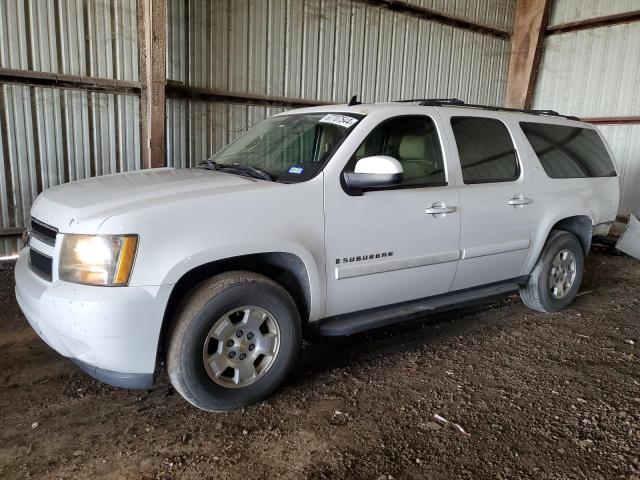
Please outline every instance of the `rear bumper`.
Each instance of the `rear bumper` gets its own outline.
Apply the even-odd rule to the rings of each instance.
[[[171,285],[148,287],[98,287],[81,285],[58,281],[50,283],[35,275],[28,266],[28,248],[24,248],[15,266],[16,294],[17,302],[31,326],[48,345],[62,355],[70,358],[87,373],[108,384],[128,388],[149,388],[153,381],[159,335],[165,309],[171,289]]]

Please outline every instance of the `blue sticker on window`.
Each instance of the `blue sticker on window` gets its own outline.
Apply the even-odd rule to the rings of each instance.
[[[293,166],[289,168],[288,173],[291,174],[295,175],[299,175],[303,173],[304,169],[303,167],[302,167]]]

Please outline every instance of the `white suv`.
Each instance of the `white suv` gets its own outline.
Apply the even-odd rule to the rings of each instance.
[[[610,151],[594,126],[551,112],[527,112],[466,105],[454,100],[419,100],[393,103],[336,105],[292,110],[267,119],[195,169],[152,169],[88,179],[49,189],[40,195],[31,210],[32,224],[15,270],[17,301],[31,325],[50,346],[95,377],[114,386],[151,388],[158,355],[163,355],[172,384],[193,406],[212,411],[228,410],[262,400],[282,383],[295,361],[303,331],[323,335],[345,335],[390,324],[417,314],[518,290],[525,304],[540,311],[555,312],[568,306],[578,291],[592,235],[605,232],[616,216],[620,189]]]

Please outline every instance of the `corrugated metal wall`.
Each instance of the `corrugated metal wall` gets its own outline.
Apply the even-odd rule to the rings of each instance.
[[[510,31],[512,30],[514,10],[516,2],[513,0],[404,0],[408,3],[475,22],[484,25]]]
[[[640,125],[600,125],[599,128],[604,135],[611,147],[615,156],[621,185],[620,214],[625,215],[632,213],[640,218]]]
[[[1,85],[0,92],[1,129],[0,144],[0,178],[5,179],[5,183],[0,185],[0,211],[2,219],[1,227],[25,226],[29,216],[30,203],[40,191],[58,184],[98,175],[139,168],[139,114],[137,97],[14,85]]]
[[[506,40],[447,26],[349,0],[189,0],[169,2],[167,52],[167,74],[169,79],[190,85],[227,91],[338,102],[344,102],[354,93],[363,101],[384,101],[403,98],[457,97],[469,102],[499,105],[503,103],[510,43]],[[249,126],[273,112],[266,107],[233,106],[189,100],[169,100],[167,106],[167,160],[170,165],[190,165],[210,155]],[[493,26],[510,29],[515,5],[514,0],[454,1],[417,1],[413,3]]]
[[[550,36],[545,39],[533,101],[533,108],[550,109],[582,117],[640,116],[640,22],[615,26],[597,28]],[[640,214],[640,124],[620,126],[605,126],[599,127],[613,149],[620,174],[622,192],[620,215]],[[582,19],[588,14],[596,16],[638,8],[638,1],[590,2],[579,0],[556,0],[553,5],[551,17],[558,23]]]
[[[138,80],[138,65],[136,0],[1,0],[0,5],[0,67],[127,80]]]
[[[189,101],[168,98],[166,106],[167,124],[166,147],[169,165],[180,168],[192,166],[199,161],[206,158],[234,139],[253,125],[269,117],[285,110],[281,107],[276,107],[230,104],[217,102]]]
[[[244,93],[342,102],[356,92],[365,102],[411,97],[458,97],[470,102],[496,104],[503,103],[510,41],[373,7],[355,0],[168,0],[167,78],[190,85]],[[139,99],[137,95],[113,94],[0,83],[0,228],[25,227],[32,201],[42,189],[73,179],[141,168]],[[137,0],[0,0],[0,67],[132,81],[139,81],[136,9]],[[254,124],[284,108],[173,99],[167,99],[167,150],[169,165],[186,166],[206,157]],[[411,0],[410,3],[504,30],[511,29],[516,0]],[[15,238],[0,245],[0,255],[16,246]]]
[[[139,98],[134,95],[110,94],[17,85],[0,84],[0,228],[25,227],[32,201],[43,188],[86,177],[140,168],[140,141]],[[0,0],[0,67],[123,80],[139,80],[136,14],[136,0]],[[6,240],[0,246],[0,256],[15,249],[15,240]]]
[[[636,10],[640,7],[640,2],[637,0],[556,0],[552,8],[549,21],[549,26],[590,19],[598,17],[628,12]]]
[[[640,114],[640,41],[640,23],[631,24],[585,30],[546,37],[534,95],[534,107],[539,108],[554,108],[561,112],[586,117],[635,115]]]

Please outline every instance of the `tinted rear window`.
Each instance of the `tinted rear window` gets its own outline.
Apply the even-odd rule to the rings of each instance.
[[[615,176],[616,172],[612,161],[603,142],[595,130],[582,128],[527,122],[520,122],[523,131],[537,155],[547,175],[552,178],[579,178]]]
[[[451,124],[457,146],[462,169],[464,184],[470,184],[515,181],[519,176],[519,169],[515,149],[507,127],[500,121],[495,119],[476,117],[451,117]]]

